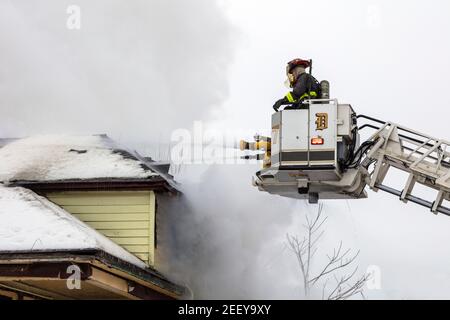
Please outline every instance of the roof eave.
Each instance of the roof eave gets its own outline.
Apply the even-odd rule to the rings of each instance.
[[[62,191],[90,191],[123,190],[151,190],[157,192],[168,192],[172,194],[178,194],[179,192],[173,185],[169,183],[163,178],[159,176],[151,176],[148,178],[106,178],[84,179],[67,179],[63,180],[41,181],[17,180],[9,182],[8,186],[13,187],[23,187],[39,193]]]
[[[67,262],[88,263],[104,269],[111,272],[125,276],[132,277],[135,281],[140,283],[145,286],[150,288],[163,295],[174,299],[178,299],[184,294],[185,288],[174,283],[165,278],[162,274],[151,268],[143,269],[121,259],[111,255],[100,249],[78,249],[74,250],[58,250],[26,251],[0,251],[0,265],[11,264],[46,263]]]

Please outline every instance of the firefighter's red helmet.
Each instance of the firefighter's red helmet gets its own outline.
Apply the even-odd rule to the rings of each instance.
[[[287,67],[287,73],[288,73],[294,68],[298,66],[302,66],[302,67],[306,68],[310,67],[310,62],[309,60],[305,60],[297,58],[288,62]]]

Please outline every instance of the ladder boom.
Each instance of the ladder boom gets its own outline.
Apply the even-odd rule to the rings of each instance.
[[[365,123],[360,129],[368,127],[377,130],[367,141],[372,145],[367,151],[366,155],[360,164],[360,169],[368,186],[375,191],[381,190],[396,195],[404,202],[410,201],[429,208],[432,212],[450,215],[450,208],[443,206],[444,200],[450,201],[450,142],[432,137],[394,123],[381,121],[377,119],[361,115],[357,118],[364,118],[373,122],[377,122],[379,126]],[[382,183],[392,167],[408,173],[409,175],[403,190],[397,190]],[[421,198],[412,194],[416,182],[437,191],[436,199],[432,202]],[[367,170],[374,163],[373,170]]]

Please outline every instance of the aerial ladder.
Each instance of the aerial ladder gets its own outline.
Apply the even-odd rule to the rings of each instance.
[[[357,115],[349,104],[339,104],[337,100],[325,98],[304,101],[302,105],[275,112],[272,116],[272,133],[270,137],[256,135],[254,142],[241,141],[240,146],[241,150],[251,150],[259,153],[243,157],[263,160],[263,168],[253,176],[253,185],[264,191],[282,196],[303,199],[308,199],[310,203],[317,203],[319,199],[352,199],[367,198],[366,187],[376,191],[383,191],[396,196],[403,202],[412,202],[425,207],[435,214],[440,213],[450,216],[450,208],[445,206],[445,202],[450,200],[450,142],[427,135],[403,126],[364,115]],[[399,190],[385,184],[386,179],[393,167],[407,173],[407,179],[403,189]],[[414,188],[418,183],[435,192],[437,197],[432,201],[427,200],[414,193]],[[372,130],[369,138],[361,143],[359,134],[363,131]]]

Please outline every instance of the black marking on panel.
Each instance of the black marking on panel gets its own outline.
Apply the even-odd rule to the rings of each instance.
[[[281,155],[281,161],[308,161],[308,152],[306,151],[302,151],[300,152],[282,152]]]
[[[335,159],[335,152],[333,151],[310,151],[309,158],[310,161],[328,161],[326,160],[334,161]]]

